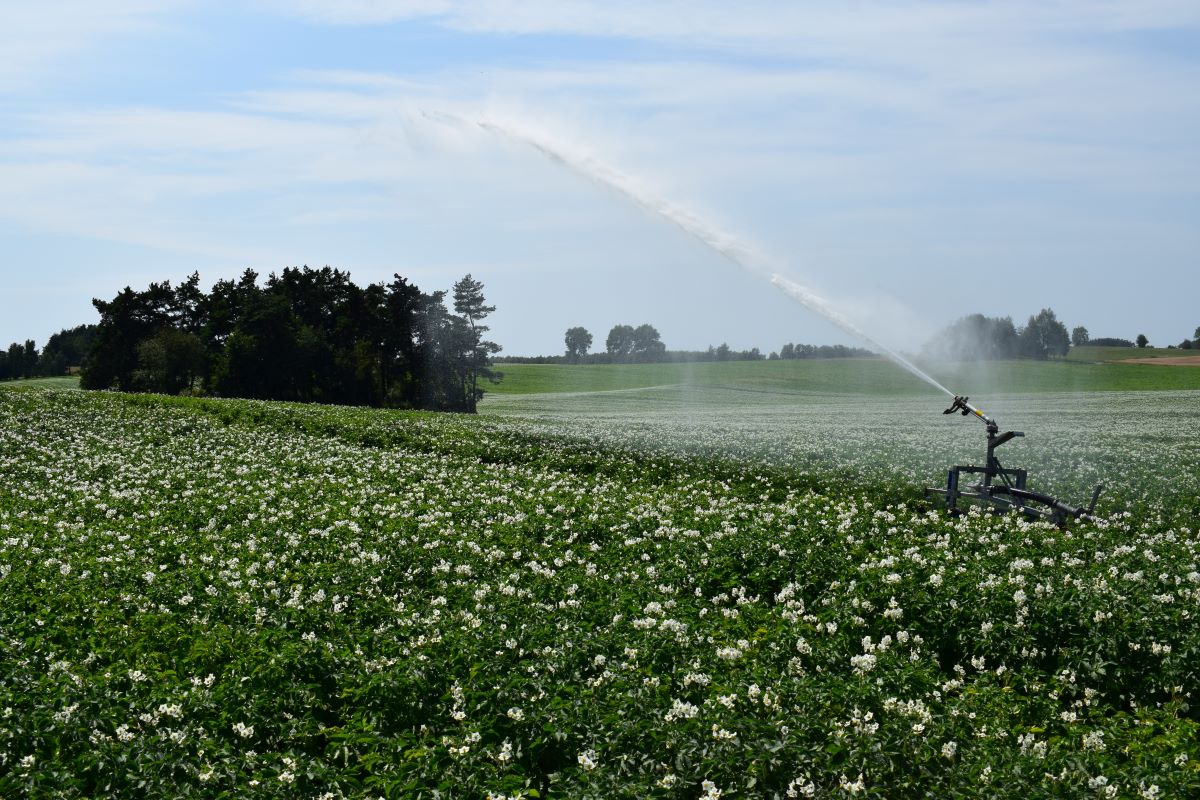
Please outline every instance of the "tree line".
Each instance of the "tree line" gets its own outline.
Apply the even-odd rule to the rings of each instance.
[[[1047,308],[1031,316],[1023,327],[1017,327],[1011,317],[990,317],[980,314],[974,314],[963,317],[947,327],[925,345],[923,352],[927,357],[952,360],[987,360],[1021,358],[1044,359],[1064,357],[1072,347],[1106,346],[1113,347],[1147,347],[1150,340],[1142,333],[1134,340],[1112,337],[1091,338],[1088,329],[1083,326],[1074,327],[1070,333],[1052,309]],[[1196,329],[1193,340],[1185,339],[1178,347],[1185,349],[1200,347],[1200,328]]]
[[[60,376],[79,369],[86,359],[95,340],[97,325],[81,325],[74,328],[63,330],[51,336],[44,347],[39,351],[34,340],[27,340],[23,343],[13,343],[5,350],[0,350],[0,380]]]
[[[865,349],[840,345],[812,345],[787,342],[776,352],[765,355],[756,347],[745,350],[733,350],[726,342],[700,351],[667,350],[656,327],[649,324],[635,326],[619,324],[610,329],[603,352],[590,352],[595,338],[586,328],[579,326],[569,328],[564,335],[565,351],[562,356],[504,357],[504,361],[510,363],[541,363],[602,364],[625,363],[741,361],[814,358],[870,357],[877,355]]]
[[[606,340],[604,353],[589,353],[593,343],[593,335],[584,327],[574,327],[567,329],[564,338],[566,350],[561,360],[570,363],[650,363],[670,360],[660,334],[654,326],[647,323],[636,326],[621,324],[613,326]]]
[[[925,355],[936,358],[961,361],[1024,358],[1044,359],[1064,356],[1069,352],[1071,340],[1066,328],[1051,309],[1047,308],[1032,316],[1024,327],[1018,328],[1010,317],[991,318],[981,314],[971,314],[958,320],[944,329],[924,347]]]
[[[144,392],[208,394],[233,397],[474,412],[486,381],[496,382],[501,376],[489,367],[500,346],[484,338],[488,328],[482,321],[495,309],[484,301],[483,284],[468,275],[452,286],[453,313],[446,307],[447,291],[424,292],[399,274],[390,282],[359,287],[340,269],[304,267],[273,273],[260,285],[258,273],[247,269],[238,280],[219,280],[208,293],[201,290],[198,273],[173,288],[170,282],[154,283],[141,292],[127,287],[110,300],[92,300],[100,316],[93,343],[82,363],[81,385],[85,388]]]
[[[358,288],[339,270],[286,269],[259,288],[257,274],[248,269],[238,281],[220,281],[208,295],[200,291],[198,273],[173,289],[168,281],[138,293],[127,288],[111,301],[93,300],[106,326],[82,325],[53,334],[40,352],[33,340],[13,343],[0,352],[0,381],[59,375],[82,370],[84,387],[177,393],[184,391],[254,397],[472,411],[483,393],[480,382],[500,379],[490,366],[500,346],[484,339],[483,319],[495,309],[485,304],[481,284],[468,275],[453,286],[454,315],[445,308],[445,291],[427,295],[396,274],[392,283]],[[923,348],[925,356],[958,360],[1062,357],[1072,347],[1147,347],[1149,338],[1090,337],[1087,327],[1066,328],[1051,309],[1044,309],[1018,329],[1010,317],[965,316],[949,326]],[[564,356],[507,357],[509,363],[578,363],[685,362],[871,357],[873,352],[858,347],[788,343],[765,357],[757,348],[737,351],[724,344],[699,351],[668,351],[654,325],[614,325],[602,351],[592,353],[593,335],[581,326],[566,330]],[[1200,349],[1200,326],[1191,337],[1167,348]],[[93,350],[100,356],[93,369]]]
[[[791,359],[814,359],[875,357],[879,354],[863,348],[840,345],[813,345],[797,343],[789,343],[782,346],[778,354],[778,358],[786,360]],[[772,353],[770,357],[774,358],[776,354]]]

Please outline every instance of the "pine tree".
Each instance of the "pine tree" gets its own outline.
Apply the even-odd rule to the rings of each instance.
[[[489,328],[479,322],[495,310],[495,306],[486,305],[483,293],[483,284],[468,274],[453,285],[454,308],[456,312],[464,318],[468,326],[467,381],[469,388],[466,400],[466,410],[474,414],[477,402],[483,393],[478,387],[478,380],[481,376],[492,382],[497,382],[499,375],[490,369],[492,355],[500,351],[500,346],[493,342],[483,339],[483,335]]]

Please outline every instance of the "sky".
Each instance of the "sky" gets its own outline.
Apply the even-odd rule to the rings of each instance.
[[[775,272],[823,297],[830,307],[881,342],[910,351],[966,313],[1025,319],[1049,306],[1068,327],[1166,346],[1191,336],[1200,322],[1200,4],[1190,0],[1009,0],[1005,2],[872,2],[492,0],[62,0],[52,3],[0,0],[0,342],[44,340],[62,328],[99,320],[90,300],[199,272],[204,287],[250,268],[264,276],[289,266],[337,266],[362,286],[401,274],[429,293],[471,273],[495,307],[490,334],[509,355],[560,354],[567,327],[586,326],[600,350],[612,325],[651,323],[671,350],[720,345],[771,352],[787,342],[854,344],[851,337],[771,284]],[[710,245],[732,242],[745,270]]]

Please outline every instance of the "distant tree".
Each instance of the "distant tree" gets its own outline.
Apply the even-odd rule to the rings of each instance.
[[[248,333],[246,325],[253,318],[256,329],[253,335],[262,347],[280,351],[277,358],[287,365],[292,375],[274,375],[275,386],[295,400],[359,404],[376,403],[377,370],[370,359],[377,347],[372,310],[367,309],[364,291],[353,284],[348,273],[327,266],[322,268],[285,268],[281,273],[269,275],[260,299],[248,291],[248,312],[239,317],[239,328]]]
[[[1193,349],[1194,345],[1192,341],[1188,339],[1184,339],[1179,346],[1182,349]]]
[[[65,329],[52,335],[43,349],[38,362],[37,373],[44,376],[53,376],[66,374],[69,368],[83,366],[96,339],[97,325],[81,325],[71,329]]]
[[[1088,346],[1097,347],[1135,347],[1134,342],[1125,339],[1112,337],[1100,337],[1088,340]]]
[[[1038,314],[1030,317],[1027,324],[1020,334],[1020,347],[1022,355],[1032,358],[1044,359],[1050,357],[1060,357],[1066,355],[1069,349],[1070,338],[1064,325],[1058,321],[1053,311],[1047,308],[1041,310]]]
[[[725,361],[730,360],[732,350],[727,343],[723,343],[716,347],[715,354],[715,359],[718,361]]]
[[[206,321],[206,335],[213,350],[219,351],[232,333],[239,319],[254,299],[258,297],[260,290],[257,285],[258,275],[252,270],[246,269],[238,281],[219,280],[204,300],[204,310]]]
[[[388,405],[415,407],[420,404],[421,365],[417,342],[421,321],[422,294],[418,288],[396,273],[392,283],[387,286],[383,310],[381,345],[383,350],[380,376],[383,402]]]
[[[1138,334],[1135,340],[1136,346],[1139,348],[1144,348],[1148,346],[1149,342],[1148,338],[1143,334]]]
[[[992,318],[976,313],[961,318],[946,328],[926,344],[923,349],[928,356],[934,358],[959,361],[992,360],[1014,358],[1022,354],[1022,345],[1016,327],[1010,317]]]
[[[465,322],[455,326],[455,317],[449,314],[444,302],[446,291],[439,291],[422,295],[417,339],[422,371],[420,383],[420,407],[435,410],[465,410],[465,368],[461,356],[465,348],[465,342],[460,340],[465,334]]]
[[[1198,343],[1200,343],[1200,327],[1197,327],[1193,335],[1193,339]]]
[[[1089,333],[1086,327],[1082,326],[1073,327],[1071,334],[1071,344],[1076,347],[1086,346],[1089,341]]]
[[[312,378],[299,362],[300,344],[300,324],[286,298],[279,294],[260,291],[250,299],[225,343],[222,360],[214,375],[215,389],[223,396],[299,401],[311,400]]]
[[[499,378],[491,369],[491,357],[502,349],[497,343],[483,339],[483,335],[489,328],[480,321],[495,310],[495,306],[486,305],[483,293],[483,284],[468,274],[453,285],[454,309],[466,321],[469,332],[466,342],[469,349],[467,356],[469,386],[467,408],[470,413],[475,413],[478,399],[482,397],[484,391],[478,388],[478,381],[480,377],[496,383]]]
[[[18,379],[23,376],[24,356],[24,348],[22,344],[14,342],[8,347],[5,360],[6,368],[6,378],[12,380]]]
[[[81,385],[88,389],[106,389],[114,387],[127,392],[134,388],[134,373],[138,366],[138,348],[139,344],[170,324],[170,302],[174,294],[168,283],[152,284],[144,292],[136,292],[128,286],[109,302],[96,299],[92,301],[101,318],[89,361],[82,374]]]
[[[610,330],[606,340],[606,352],[616,361],[624,360],[632,353],[635,340],[635,331],[631,326],[618,324]]]
[[[569,361],[577,362],[587,354],[593,342],[592,334],[585,328],[577,326],[568,329],[565,334],[566,356]]]
[[[183,331],[199,335],[203,332],[207,322],[207,311],[204,292],[200,289],[200,280],[198,272],[193,272],[187,279],[176,287],[174,293],[172,312],[172,322],[173,326]]]
[[[632,354],[637,361],[659,361],[666,348],[660,338],[659,332],[651,324],[641,324],[633,332]]]
[[[997,318],[990,323],[989,333],[993,357],[999,359],[1012,358],[1019,354],[1020,346],[1018,333],[1011,317]]]
[[[464,317],[451,314],[446,310],[443,300],[446,291],[423,296],[419,339],[423,375],[420,387],[422,394],[421,407],[438,410],[464,412],[474,412],[479,394],[473,392],[475,370],[479,366],[475,359],[474,335]]]
[[[34,340],[26,340],[21,351],[21,376],[27,379],[34,377],[37,372],[37,367],[39,355],[38,349]]]
[[[205,347],[198,335],[172,327],[165,327],[153,336],[142,341],[138,346],[138,366],[134,374],[134,386],[137,390],[168,394],[177,394],[185,389],[194,389],[203,369],[206,359]]]

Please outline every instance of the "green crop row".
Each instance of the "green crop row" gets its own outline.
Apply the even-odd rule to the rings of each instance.
[[[510,405],[503,416],[467,417],[236,401],[52,391],[0,391],[0,797],[155,797],[1188,797],[1200,793],[1196,665],[1200,663],[1200,514],[1193,491],[1170,491],[1200,467],[1200,451],[1142,396],[1016,403],[1048,440],[1035,462],[1063,467],[1056,480],[1069,490],[1121,474],[1098,517],[1065,529],[982,513],[950,518],[922,498],[921,480],[983,437],[964,420],[945,420],[916,400],[879,411],[869,402],[813,402],[807,409],[709,398],[686,413],[636,413],[617,399],[588,413]],[[1190,392],[1170,397],[1187,421],[1200,412]]]

